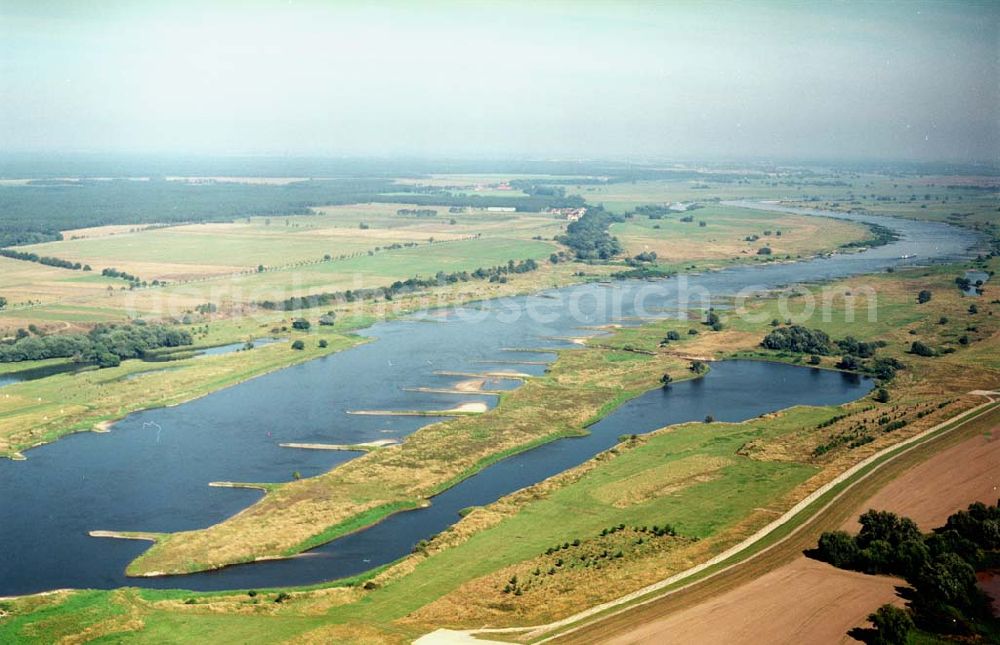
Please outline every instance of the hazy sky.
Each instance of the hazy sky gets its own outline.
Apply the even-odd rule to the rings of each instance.
[[[0,0],[0,149],[11,151],[102,151],[216,154],[304,154],[361,155],[727,157],[997,160],[1000,155],[1000,3],[942,2],[703,3],[685,2],[453,2],[392,4],[304,1],[221,2]]]

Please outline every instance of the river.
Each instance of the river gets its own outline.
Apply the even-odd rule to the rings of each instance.
[[[510,363],[552,360],[546,349],[573,347],[566,339],[596,333],[588,327],[612,323],[635,324],[699,302],[698,293],[719,297],[750,287],[764,289],[878,271],[897,264],[960,258],[978,240],[973,233],[947,225],[868,216],[845,216],[898,230],[900,240],[865,252],[799,262],[744,266],[680,279],[577,286],[376,324],[362,332],[377,341],[275,372],[179,406],[131,414],[106,434],[82,433],[30,450],[24,462],[0,461],[0,596],[67,587],[111,588],[125,585],[206,590],[307,584],[354,574],[406,555],[415,543],[453,524],[461,507],[484,504],[580,463],[613,444],[620,434],[645,432],[673,423],[713,416],[718,420],[738,421],[797,404],[837,404],[858,398],[870,389],[871,381],[838,373],[784,365],[738,361],[718,362],[704,379],[681,382],[630,401],[592,427],[588,437],[562,440],[499,462],[434,498],[430,507],[398,514],[371,528],[340,539],[296,558],[235,566],[218,571],[173,578],[126,578],[122,571],[149,543],[89,537],[91,529],[170,532],[203,528],[233,515],[259,498],[259,491],[208,487],[210,481],[277,482],[319,474],[358,453],[280,448],[284,442],[354,444],[383,439],[399,439],[440,418],[348,415],[351,410],[441,410],[463,403],[496,404],[493,395],[416,392],[409,388],[448,388],[462,378],[438,373],[516,371],[540,374],[545,365]]]

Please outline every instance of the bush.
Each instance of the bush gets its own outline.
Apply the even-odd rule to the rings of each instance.
[[[917,300],[919,304],[923,304],[930,301],[932,298],[932,293],[928,290],[921,290],[918,295]]]
[[[890,399],[890,395],[888,391],[884,388],[879,388],[876,392],[874,396],[874,400],[881,403],[887,403]]]
[[[301,340],[296,340],[291,344],[291,348],[294,350],[300,350],[300,351],[305,349],[305,345],[303,341]]]
[[[844,355],[836,366],[840,369],[851,371],[857,371],[863,366],[857,357],[850,355]]]
[[[822,361],[821,357],[818,355],[812,354],[809,359],[809,363],[812,365],[819,365]]]
[[[329,344],[327,340],[325,339],[320,339],[318,343],[318,347],[323,348],[327,348]]]
[[[292,324],[292,328],[298,330],[309,330],[311,326],[308,320],[303,318],[299,318],[294,320]]]
[[[819,539],[816,555],[819,559],[836,567],[848,569],[853,568],[858,559],[859,550],[852,536],[844,531],[835,531],[831,532],[824,532]]]
[[[873,626],[877,636],[871,642],[877,645],[905,645],[911,632],[915,627],[908,611],[887,603],[868,617]]]
[[[910,353],[920,356],[927,357],[933,357],[937,355],[937,352],[932,348],[920,341],[915,341],[911,344]]]

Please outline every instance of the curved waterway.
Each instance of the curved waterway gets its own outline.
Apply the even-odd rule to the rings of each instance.
[[[282,448],[279,443],[357,443],[400,438],[440,418],[349,415],[351,410],[443,410],[465,403],[496,404],[494,395],[447,392],[470,374],[493,374],[489,389],[506,389],[514,381],[496,376],[504,372],[540,374],[554,355],[545,349],[573,347],[572,339],[596,333],[591,327],[613,323],[634,324],[702,303],[701,296],[724,297],[748,288],[763,289],[877,271],[905,262],[924,262],[962,257],[977,239],[972,233],[943,224],[835,214],[839,217],[887,225],[901,234],[899,241],[864,252],[792,264],[777,263],[654,282],[636,281],[573,287],[377,324],[363,332],[375,341],[314,361],[275,372],[179,406],[131,414],[106,434],[81,433],[29,451],[25,462],[0,461],[0,596],[66,587],[110,588],[125,585],[209,590],[308,584],[354,574],[402,557],[418,542],[456,522],[460,508],[484,504],[583,462],[616,442],[618,435],[647,432],[666,425],[713,416],[719,420],[738,421],[796,404],[825,405],[855,400],[870,389],[871,381],[833,372],[775,364],[740,361],[717,362],[706,378],[678,383],[631,400],[591,428],[588,437],[560,440],[499,462],[432,499],[430,507],[394,515],[379,524],[291,559],[248,564],[190,576],[146,579],[125,578],[124,569],[149,543],[89,537],[90,529],[171,532],[205,527],[235,514],[259,498],[259,491],[208,487],[211,481],[273,482],[314,475],[355,457],[356,453]]]

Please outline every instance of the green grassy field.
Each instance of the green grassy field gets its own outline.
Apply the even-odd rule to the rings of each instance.
[[[447,208],[437,207],[439,217],[425,218],[396,214],[405,204],[363,204],[317,209],[316,214],[277,218],[258,217],[225,224],[199,224],[166,228],[134,229],[110,227],[84,230],[76,240],[70,230],[66,240],[23,248],[38,253],[92,265],[94,274],[57,268],[0,257],[0,292],[10,303],[0,314],[0,331],[34,323],[50,327],[57,322],[74,325],[142,317],[158,319],[181,316],[203,303],[245,303],[327,291],[379,287],[417,276],[430,277],[438,272],[469,271],[527,259],[543,260],[557,248],[550,240],[566,223],[549,214],[469,212],[450,214]],[[171,286],[124,290],[125,282],[97,275],[106,266],[128,271],[147,281],[165,278]],[[268,269],[258,273],[258,264]]]
[[[710,259],[723,259],[749,261],[764,260],[756,251],[766,246],[772,249],[774,257],[805,256],[831,251],[843,244],[866,239],[868,235],[868,228],[854,223],[808,217],[757,212],[745,209],[710,204],[687,213],[675,213],[659,220],[637,215],[625,222],[612,225],[611,233],[619,237],[629,254],[633,255],[646,251],[656,252],[659,261],[668,263]],[[694,222],[682,222],[681,218],[688,215],[694,218]],[[745,240],[750,236],[759,237],[756,241]]]

